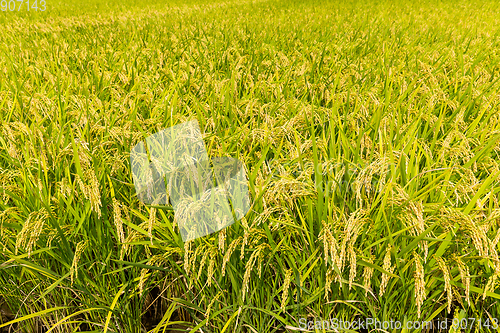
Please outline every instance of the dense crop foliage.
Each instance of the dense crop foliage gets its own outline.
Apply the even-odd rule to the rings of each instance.
[[[0,327],[22,332],[137,332],[175,327],[204,332],[283,332],[298,327],[300,318],[431,320],[471,317],[493,320],[499,317],[500,241],[500,8],[495,1],[298,1],[150,2],[128,1],[109,3],[47,0],[47,11],[0,11]],[[246,217],[223,231],[183,244],[171,207],[151,207],[138,202],[128,161],[131,147],[161,129],[193,119],[198,120],[210,156],[230,156],[246,163],[253,205]]]

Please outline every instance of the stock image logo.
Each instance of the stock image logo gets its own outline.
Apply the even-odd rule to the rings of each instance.
[[[142,141],[131,149],[130,157],[133,179],[138,198],[145,204],[154,205],[167,205],[172,204],[183,241],[187,241],[207,235],[229,226],[246,214],[250,208],[250,204],[246,174],[243,163],[233,158],[223,157],[209,158],[203,141],[201,132],[197,121],[190,121],[165,129],[146,138],[146,146]]]

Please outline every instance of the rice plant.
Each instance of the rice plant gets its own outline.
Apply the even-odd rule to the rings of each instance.
[[[412,331],[496,331],[499,318],[500,164],[500,6],[492,0],[395,1],[267,0],[222,1],[176,0],[87,2],[46,1],[46,11],[27,10],[26,4],[11,12],[8,0],[0,15],[0,330],[7,332],[262,332],[327,331],[304,323],[365,320],[433,323],[432,327]],[[209,156],[233,157],[246,165],[252,204],[249,212],[234,224],[208,236],[183,242],[172,206],[147,205],[139,200],[131,176],[130,149],[153,133],[192,120],[198,121]],[[374,328],[378,331],[409,332],[413,329]]]

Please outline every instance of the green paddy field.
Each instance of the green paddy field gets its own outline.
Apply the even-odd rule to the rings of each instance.
[[[0,332],[204,332],[335,332],[332,321],[400,321],[404,328],[351,327],[351,332],[494,332],[500,325],[500,7],[497,1],[293,0],[263,1],[63,1],[27,2],[2,0],[0,4]],[[243,219],[223,230],[184,244],[171,206],[152,207],[139,202],[132,179],[129,149],[152,133],[191,120],[198,120],[209,155],[234,157],[245,163],[253,206]],[[424,328],[404,327],[409,321],[431,323]]]

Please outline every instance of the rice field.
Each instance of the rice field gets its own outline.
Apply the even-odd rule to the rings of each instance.
[[[216,332],[335,332],[321,324],[327,321],[431,322],[433,327],[418,328],[351,327],[350,331],[365,332],[494,332],[500,323],[500,205],[500,8],[496,1],[320,0],[235,1],[175,0],[46,1],[44,11],[32,9],[34,4],[2,1],[0,10],[0,332]],[[133,184],[130,162],[130,148],[160,130],[192,120],[198,121],[209,156],[236,158],[245,164],[252,204],[249,212],[238,222],[216,233],[183,243],[172,206],[152,206],[140,202]]]

